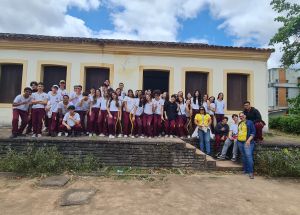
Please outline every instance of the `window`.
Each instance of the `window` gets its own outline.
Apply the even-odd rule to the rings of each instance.
[[[5,93],[0,93],[0,103],[12,103],[15,97],[16,96],[21,93],[22,84],[23,66],[22,64],[1,64],[0,69],[0,91]]]
[[[248,100],[248,91],[247,93],[248,85],[248,75],[242,74],[228,74],[227,77],[227,95],[224,96],[227,97],[227,109],[230,110],[241,110],[245,101]]]
[[[169,92],[169,73],[171,73],[167,70],[144,70],[143,73],[143,90],[147,90],[149,89],[153,91],[154,90],[159,90],[162,92]]]
[[[45,65],[41,68],[43,68],[43,77],[42,81],[44,84],[44,91],[47,92],[51,90],[52,85],[58,85],[60,80],[66,80],[67,68],[66,66],[52,65]]]
[[[85,87],[86,91],[88,91],[93,87],[98,88],[103,84],[105,80],[109,80],[110,73],[110,69],[109,68],[97,67],[86,67],[85,70]]]
[[[190,72],[186,72],[185,87],[185,94],[190,93],[193,95],[193,94],[195,90],[199,90],[202,96],[205,94],[207,94],[208,89],[207,87],[208,73],[202,72],[198,72],[188,71]]]

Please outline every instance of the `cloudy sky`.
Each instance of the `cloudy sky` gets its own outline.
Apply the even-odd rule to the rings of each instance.
[[[0,0],[0,32],[37,34],[48,35],[111,38],[142,40],[177,41],[188,42],[196,42],[221,45],[267,47],[269,40],[277,31],[281,24],[273,21],[277,14],[272,9],[269,4],[271,0]],[[280,53],[278,46],[276,52],[271,57],[268,63],[269,68],[279,66]]]

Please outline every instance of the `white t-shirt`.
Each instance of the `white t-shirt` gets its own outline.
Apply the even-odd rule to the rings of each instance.
[[[186,117],[186,105],[184,102],[183,104],[179,104],[179,108],[178,115],[185,115]]]
[[[230,126],[230,131],[232,131],[232,135],[235,136],[238,134],[238,124],[236,124],[233,122]]]
[[[21,94],[17,96],[16,96],[13,102],[16,103],[27,102],[27,104],[20,105],[16,107],[13,107],[13,109],[18,109],[24,111],[28,111],[30,103],[32,99],[32,97],[30,96],[27,98],[26,98]]]
[[[70,102],[66,105],[63,104],[63,101],[62,101],[58,103],[58,109],[61,109],[62,110],[62,114],[65,115],[68,111],[68,107],[72,105],[74,105]]]
[[[81,100],[75,104],[75,110],[78,111],[85,111],[89,110],[90,106],[91,99],[90,101],[89,97],[86,101],[83,101],[81,107],[80,104]]]
[[[107,110],[107,102],[108,100],[103,97],[101,97],[100,102],[100,110]]]
[[[53,96],[51,91],[49,92],[48,93],[48,100],[49,98],[48,102],[50,106],[50,111],[56,113],[58,112],[58,104],[62,99],[61,95],[57,93],[54,95]]]
[[[141,116],[142,115],[144,110],[143,106],[139,107],[141,106],[139,106],[140,100],[141,99],[137,98],[135,100],[135,106],[137,107],[136,112],[135,116],[136,115],[137,116]]]
[[[60,87],[57,92],[60,96],[61,95],[62,98],[64,95],[68,95],[67,90],[65,89],[62,90]]]
[[[127,108],[131,114],[132,113],[133,113],[135,105],[135,98],[130,98],[132,97],[125,96],[124,101],[125,102],[127,102]]]
[[[44,92],[40,93],[36,92],[37,93],[33,93],[32,96],[32,100],[39,101],[48,101],[48,95],[45,93]],[[40,104],[36,104],[32,105],[33,110],[34,109],[41,108],[45,108],[46,105]]]
[[[82,94],[78,95],[76,93],[72,93],[74,94],[70,95],[70,101],[74,104],[76,105],[79,101],[80,102],[83,97]]]
[[[214,113],[219,114],[224,114],[225,103],[224,100],[219,101],[217,98],[215,101],[216,108],[216,112]]]
[[[207,102],[203,102],[202,106],[204,107],[206,112],[208,112],[208,106]]]
[[[194,99],[192,97],[191,102],[192,109],[199,110],[199,106],[200,108],[199,104],[198,99],[196,99],[196,103],[194,103]]]
[[[187,117],[190,117],[190,112],[186,112],[185,114],[186,114]],[[187,107],[187,104],[185,103],[185,108]],[[186,109],[185,109],[186,110]]]
[[[216,105],[215,107],[215,103],[210,103],[209,107],[211,108],[209,109],[208,110],[208,114],[210,115],[214,115],[214,112],[210,109],[215,109]]]
[[[160,115],[162,114],[161,110],[163,105],[164,107],[164,100],[161,99],[157,100],[155,98],[151,100],[153,101],[152,102],[154,105],[155,108],[156,106],[155,111],[154,113]]]
[[[101,101],[101,97],[97,98],[96,99],[96,103],[94,103],[94,99],[92,98],[91,100],[92,108],[100,108]]]
[[[70,126],[72,127],[76,124],[75,123],[72,119],[69,119],[70,113],[71,112],[67,112],[64,117],[63,120],[64,121]],[[75,113],[73,117],[74,120],[76,121],[80,121],[80,115],[77,113]]]
[[[150,115],[154,114],[153,113],[153,108],[152,110],[153,104],[153,102],[147,103],[149,102],[147,102],[144,107],[144,113]]]
[[[116,101],[114,100],[113,99],[110,103],[109,111],[110,110],[111,112],[115,112],[120,110],[119,109],[116,105]],[[119,107],[121,107],[121,101],[119,101]]]

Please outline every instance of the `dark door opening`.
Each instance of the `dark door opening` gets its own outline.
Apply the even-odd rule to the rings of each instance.
[[[101,87],[105,80],[109,80],[109,75],[110,71],[109,68],[95,67],[88,67],[86,68],[85,69],[85,87],[86,91],[88,91],[93,87],[97,88],[96,89]]]
[[[227,109],[230,110],[238,110],[242,109],[243,105],[243,101],[244,103],[247,99],[247,90],[248,86],[247,82],[248,78],[248,75],[240,74],[228,74],[227,77],[227,95],[230,95],[228,96],[227,97]]]
[[[192,72],[186,72],[185,87],[185,94],[190,93],[193,95],[193,94],[195,90],[199,90],[201,94],[202,95],[207,94],[207,87],[208,73],[196,72]]]
[[[43,75],[44,91],[47,92],[51,90],[52,85],[58,85],[60,80],[66,80],[67,68],[66,66],[62,66],[50,65],[48,66],[43,66]]]
[[[157,89],[161,91],[162,92],[169,92],[169,71],[165,70],[144,70],[143,73],[143,90],[146,90],[151,89],[152,91]]]

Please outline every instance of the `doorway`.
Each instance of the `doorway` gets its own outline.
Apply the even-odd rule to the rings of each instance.
[[[143,90],[146,90],[150,89],[151,91],[159,89],[161,92],[169,92],[169,81],[170,71],[166,70],[143,70]]]

